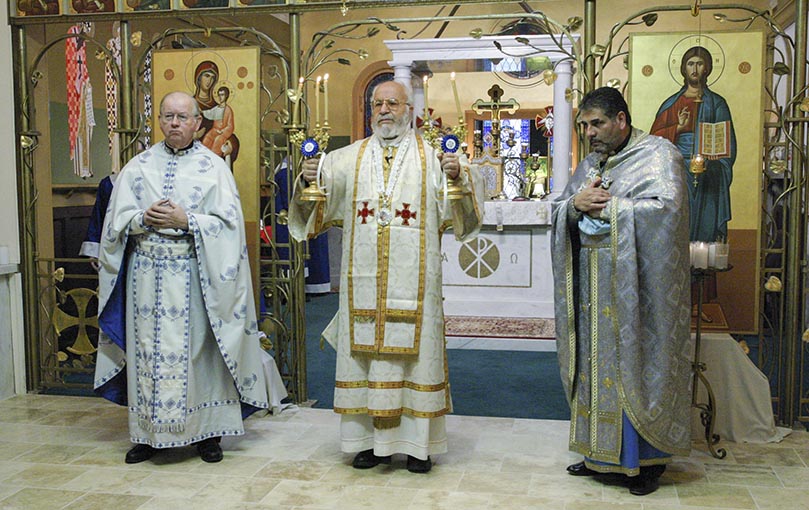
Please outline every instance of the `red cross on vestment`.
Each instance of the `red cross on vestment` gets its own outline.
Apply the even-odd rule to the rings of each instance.
[[[401,211],[397,209],[395,212],[396,217],[401,217],[403,221],[402,220],[402,224],[406,226],[410,226],[409,220],[411,219],[416,220],[417,212],[411,211],[409,210],[410,204],[408,203],[403,203],[403,208]]]
[[[368,216],[373,216],[374,214],[374,209],[368,209],[368,203],[370,202],[365,201],[364,203],[363,201],[364,206],[363,208],[358,210],[358,217],[362,217],[362,224],[366,224],[367,220],[366,222]]]

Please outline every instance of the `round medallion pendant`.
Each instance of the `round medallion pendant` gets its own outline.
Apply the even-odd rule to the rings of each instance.
[[[379,212],[378,217],[378,222],[381,226],[385,226],[389,225],[392,219],[392,214],[391,210],[386,208],[382,208]]]

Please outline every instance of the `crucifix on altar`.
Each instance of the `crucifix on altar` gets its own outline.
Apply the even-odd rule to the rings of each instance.
[[[498,192],[494,199],[507,199],[502,189],[504,169],[504,163],[500,155],[500,118],[503,111],[512,115],[520,109],[519,103],[513,98],[503,101],[502,99],[504,91],[499,85],[495,84],[486,92],[490,98],[489,102],[478,99],[471,105],[476,114],[480,115],[488,111],[491,117],[491,127],[492,147],[488,154],[483,154],[483,138],[476,132],[474,137],[475,149],[475,156],[482,158],[481,168],[485,169],[488,164],[495,164],[497,173],[496,178],[498,183],[497,188]]]

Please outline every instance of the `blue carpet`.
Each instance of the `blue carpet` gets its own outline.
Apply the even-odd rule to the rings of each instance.
[[[447,354],[454,414],[464,415],[563,420],[569,420],[569,408],[565,398],[560,378],[555,352],[495,351],[450,349]],[[311,295],[306,305],[307,337],[307,375],[309,398],[317,401],[315,408],[332,408],[335,371],[335,351],[327,344],[320,350],[320,335],[338,308],[338,294]]]

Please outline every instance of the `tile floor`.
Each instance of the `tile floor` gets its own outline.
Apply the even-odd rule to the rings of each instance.
[[[567,475],[563,468],[579,458],[567,451],[567,421],[557,421],[449,416],[450,453],[434,458],[435,466],[429,475],[414,475],[404,469],[404,459],[394,458],[394,464],[360,472],[350,467],[351,456],[339,453],[338,416],[328,410],[293,408],[278,415],[247,419],[245,437],[224,439],[225,460],[217,464],[202,463],[193,448],[171,450],[136,466],[122,462],[129,445],[125,409],[95,398],[23,395],[0,402],[0,509],[92,510],[173,509],[217,510],[222,509],[381,509],[385,510],[478,509],[602,510],[809,509],[809,432],[794,432],[779,444],[719,444],[729,452],[724,460],[713,459],[698,441],[690,457],[678,457],[667,469],[658,492],[644,497],[631,496],[625,487]]]

